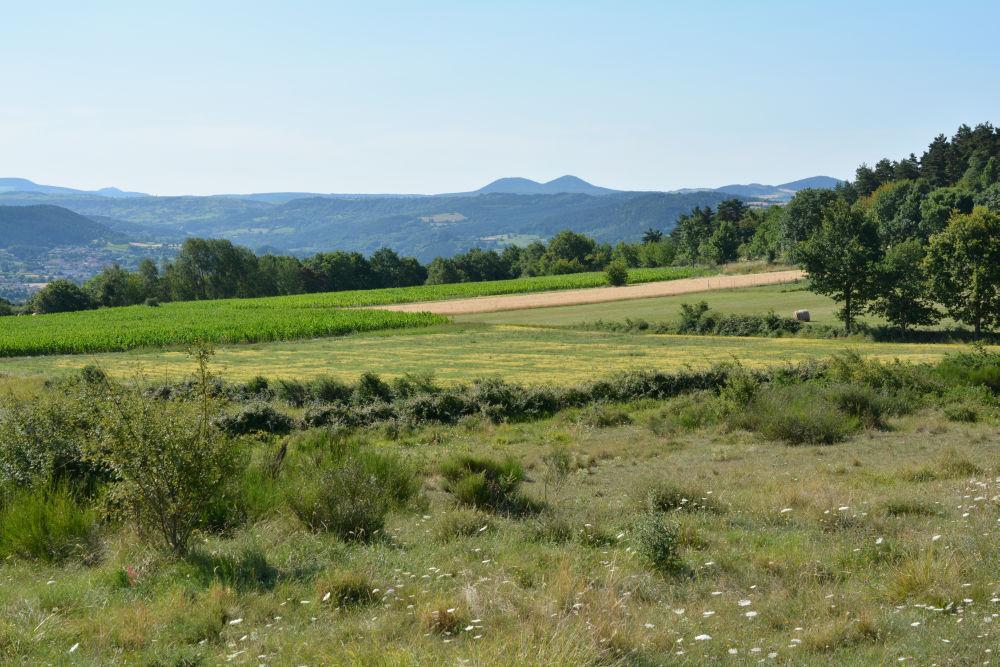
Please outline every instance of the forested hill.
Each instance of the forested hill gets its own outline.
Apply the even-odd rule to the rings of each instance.
[[[152,197],[112,198],[82,195],[65,196],[0,192],[0,204],[51,203],[87,216],[97,216],[158,227],[173,236],[179,233],[208,237],[224,237],[251,248],[301,254],[336,249],[370,252],[385,246],[427,262],[435,256],[446,256],[475,247],[498,247],[510,242],[548,238],[567,227],[602,241],[637,240],[646,228],[671,229],[680,215],[698,206],[714,206],[731,195],[713,190],[677,193],[622,192],[598,196],[576,193],[526,195],[505,193],[426,197],[301,198],[282,203],[218,197]]]
[[[115,241],[124,240],[125,235],[105,225],[61,207],[52,205],[34,205],[32,206],[0,206],[0,237],[4,248],[18,247],[43,250],[57,247],[86,245],[96,241]]]

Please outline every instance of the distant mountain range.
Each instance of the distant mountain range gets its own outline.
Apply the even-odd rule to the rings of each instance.
[[[150,196],[144,193],[124,191],[114,187],[109,187],[91,191],[80,190],[71,188],[38,184],[24,178],[0,178],[0,193],[16,192],[25,193],[33,193],[63,195],[95,195],[112,198],[145,197]]]
[[[41,185],[19,178],[0,179],[0,209],[6,206],[43,206],[45,221],[59,220],[48,208],[61,207],[78,215],[64,218],[67,245],[81,242],[81,233],[94,239],[175,242],[189,235],[227,238],[260,251],[305,254],[336,249],[355,250],[368,253],[385,246],[425,261],[475,247],[495,247],[549,237],[566,227],[608,242],[638,239],[646,228],[672,229],[679,215],[697,206],[714,206],[732,195],[762,205],[785,202],[804,187],[836,187],[837,179],[819,176],[774,186],[755,184],[661,192],[620,191],[593,185],[577,177],[568,175],[543,183],[524,178],[502,178],[472,192],[435,195],[272,193],[234,195],[160,197],[108,188],[96,191]],[[23,208],[20,213],[7,210],[7,231],[11,230],[10,214],[22,220],[17,235],[9,235],[0,227],[0,249],[21,243],[41,229],[37,217],[26,216]],[[54,239],[58,231],[50,225],[44,228],[45,239]],[[94,222],[106,231],[100,233],[83,225],[82,220]]]

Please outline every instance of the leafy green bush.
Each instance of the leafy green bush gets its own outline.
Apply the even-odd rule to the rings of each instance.
[[[329,403],[336,402],[345,402],[349,401],[352,393],[352,389],[349,385],[334,378],[325,376],[321,376],[309,381],[307,385],[307,391],[309,398],[313,401]]]
[[[93,425],[93,404],[74,396],[47,392],[30,400],[21,400],[8,395],[0,395],[0,483],[20,487],[46,486],[66,482],[83,492],[91,492],[109,476],[106,467],[86,456],[85,449],[87,434]]]
[[[376,374],[369,371],[361,375],[354,389],[352,399],[355,403],[366,404],[373,402],[383,402],[388,403],[393,400],[393,395],[391,387]]]
[[[937,373],[949,384],[974,386],[979,385],[987,387],[994,393],[1000,393],[1000,353],[988,352],[985,348],[981,347],[972,352],[949,355],[938,364]]]
[[[854,384],[835,384],[826,388],[825,395],[841,412],[859,419],[866,428],[885,428],[883,417],[886,412],[886,400],[869,386]]]
[[[285,402],[294,407],[302,407],[309,399],[309,393],[307,387],[303,381],[282,379],[278,381],[274,391],[276,398]]]
[[[239,468],[241,461],[237,454],[235,442],[212,425],[210,415],[216,410],[208,396],[207,358],[211,351],[203,349],[195,352],[199,367],[198,385],[203,389],[201,403],[167,403],[149,399],[139,392],[108,383],[103,396],[94,396],[100,403],[101,424],[94,442],[90,444],[90,455],[109,469],[115,480],[111,490],[112,502],[123,510],[124,516],[134,521],[142,533],[153,537],[176,554],[187,554],[191,534],[203,521],[205,507],[220,494]]]
[[[769,439],[783,441],[791,445],[808,444],[830,444],[841,441],[861,427],[860,420],[841,411],[818,387],[807,384],[770,386],[759,393],[747,410],[731,413],[730,420],[734,426],[758,432]]]
[[[520,487],[525,477],[524,470],[520,463],[511,457],[498,461],[483,457],[468,455],[455,455],[441,464],[440,471],[445,480],[444,488],[454,496],[458,502],[480,509],[511,514],[521,514],[535,510],[535,504],[520,493]]]
[[[295,513],[310,529],[332,532],[345,539],[364,541],[371,540],[381,532],[391,509],[404,506],[419,492],[419,481],[411,468],[398,457],[355,445],[348,445],[335,448],[325,470],[312,479],[304,479],[299,468],[286,474],[285,481],[294,481],[288,492],[288,502]]]
[[[214,420],[214,425],[226,434],[233,436],[254,433],[286,434],[295,428],[295,420],[288,415],[277,410],[269,403],[262,401],[255,401],[241,407],[234,413],[221,415]]]
[[[616,260],[611,262],[605,267],[604,274],[607,284],[611,286],[623,286],[627,284],[629,276],[627,265],[622,261]]]
[[[86,560],[92,557],[96,548],[97,518],[95,512],[78,501],[66,484],[16,491],[4,498],[0,507],[0,559],[12,556],[54,562],[77,556]]]
[[[663,517],[653,514],[645,514],[637,521],[634,530],[634,538],[637,552],[656,570],[666,575],[677,575],[686,572],[686,567],[680,553],[680,544],[679,533],[676,527],[666,521]]]

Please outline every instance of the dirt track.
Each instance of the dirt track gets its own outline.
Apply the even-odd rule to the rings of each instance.
[[[727,276],[723,275],[646,283],[621,287],[604,287],[507,295],[377,306],[372,308],[408,312],[428,312],[445,315],[456,315],[524,309],[574,305],[676,295],[722,289],[776,284],[792,282],[803,277],[804,272],[797,270]]]

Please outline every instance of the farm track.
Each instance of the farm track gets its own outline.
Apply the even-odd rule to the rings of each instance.
[[[504,295],[374,306],[368,308],[406,312],[426,312],[443,315],[460,315],[537,308],[587,304],[677,295],[726,289],[790,283],[803,278],[805,274],[800,269],[762,273],[730,276],[721,275],[654,282],[618,287],[603,287],[522,294]]]

